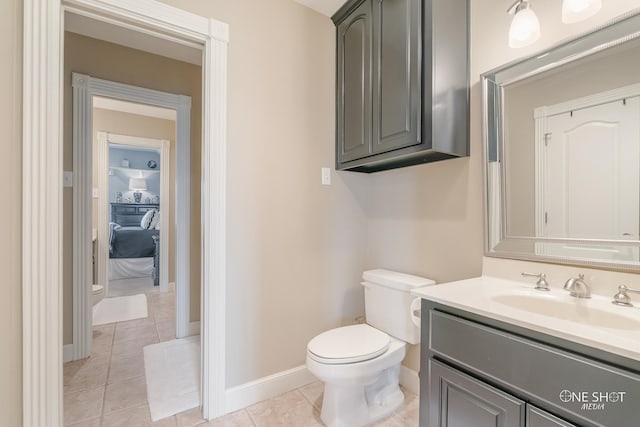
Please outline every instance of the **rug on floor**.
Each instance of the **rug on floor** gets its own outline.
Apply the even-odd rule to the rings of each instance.
[[[146,295],[140,294],[138,295],[109,298],[104,298],[99,302],[93,306],[92,313],[94,326],[148,317],[147,302]]]
[[[198,406],[200,405],[200,335],[186,338],[172,340],[144,347],[144,361],[147,390],[148,402],[152,420],[156,421]]]

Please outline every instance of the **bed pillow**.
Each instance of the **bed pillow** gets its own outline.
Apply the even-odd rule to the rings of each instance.
[[[154,222],[154,219],[157,215],[159,219],[159,211],[156,209],[150,209],[150,210],[146,212],[144,216],[142,217],[141,222],[140,224],[141,228],[146,229],[148,230],[154,228],[157,221],[156,219]]]

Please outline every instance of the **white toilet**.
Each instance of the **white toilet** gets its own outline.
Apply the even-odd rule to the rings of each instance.
[[[378,269],[363,272],[364,286],[366,323],[333,329],[320,334],[308,342],[306,363],[308,370],[325,383],[321,419],[329,427],[357,427],[372,423],[389,415],[402,404],[404,397],[399,387],[400,364],[406,354],[406,343],[415,344],[420,342],[419,328],[412,322],[410,309],[413,299],[410,290],[435,284],[434,280]]]

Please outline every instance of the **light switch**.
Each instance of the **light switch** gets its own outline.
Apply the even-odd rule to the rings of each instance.
[[[330,168],[326,167],[322,167],[324,168],[321,168],[321,181],[322,185],[331,185],[331,172]]]
[[[73,187],[73,172],[71,171],[64,171],[63,176],[63,187]]]
[[[97,188],[92,188],[92,197],[95,198],[99,198],[99,189]]]

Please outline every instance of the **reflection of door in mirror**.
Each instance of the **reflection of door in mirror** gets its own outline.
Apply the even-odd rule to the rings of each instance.
[[[538,165],[536,204],[536,235],[540,237],[551,237],[581,239],[630,240],[639,240],[640,195],[640,97],[620,97],[621,89],[593,96],[585,103],[584,99],[566,102],[559,106],[543,107],[536,110],[536,161]],[[576,245],[572,244],[541,244],[536,246],[538,254],[607,259],[639,261],[638,247]]]

